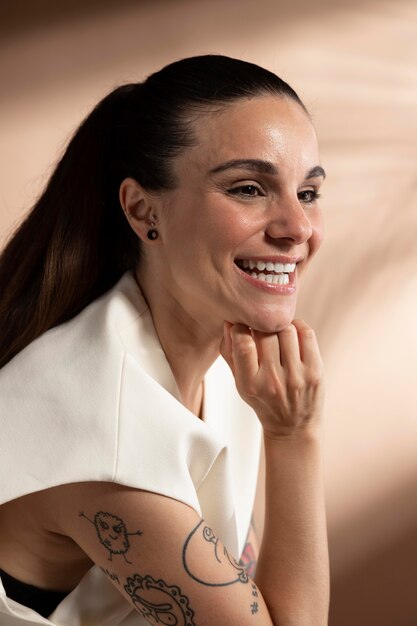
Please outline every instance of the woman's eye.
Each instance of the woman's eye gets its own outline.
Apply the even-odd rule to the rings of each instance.
[[[238,195],[244,197],[254,197],[262,195],[262,190],[258,186],[249,184],[247,185],[243,185],[229,189],[227,193],[234,195]]]
[[[298,195],[298,198],[304,203],[310,204],[316,201],[320,196],[320,195],[317,191],[313,190],[303,190],[305,191],[301,191]]]

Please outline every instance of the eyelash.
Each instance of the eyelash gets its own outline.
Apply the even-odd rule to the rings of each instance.
[[[250,185],[244,185],[237,187],[232,188],[228,190],[228,193],[235,196],[239,196],[246,199],[249,198],[262,197],[265,195],[260,187],[251,183]],[[321,195],[316,190],[310,189],[312,190],[306,190],[299,192],[298,196],[300,200],[306,204],[313,204]],[[302,201],[300,196],[303,194],[311,194],[311,199]],[[242,192],[246,189],[251,189],[257,191],[257,194],[247,193]]]
[[[304,190],[306,191],[301,191],[298,195],[299,198],[300,196],[300,195],[308,193],[308,194],[312,194],[311,197],[311,199],[309,200],[303,201],[307,204],[313,204],[317,199],[321,197],[321,193],[320,195],[316,190]]]
[[[257,197],[262,196],[264,195],[261,188],[256,185],[252,184],[246,184],[248,185],[243,185],[229,189],[228,192],[229,194],[239,196],[246,198],[251,197]],[[257,191],[257,193],[255,194],[251,194],[243,193],[244,188],[245,189],[252,189]]]

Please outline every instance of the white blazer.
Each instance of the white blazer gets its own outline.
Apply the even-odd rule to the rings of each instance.
[[[250,523],[258,472],[261,428],[255,413],[238,396],[231,373],[223,359],[219,358],[207,373],[202,421],[180,404],[178,388],[154,329],[151,314],[132,274],[128,271],[113,288],[71,320],[47,332],[28,346],[0,371],[0,504],[27,494],[62,484],[85,481],[109,481],[162,494],[183,502],[194,508],[216,532],[233,555],[240,557]],[[59,626],[137,626],[148,624],[112,585],[98,567],[94,566],[48,618],[7,598],[0,580],[0,626],[43,624]]]

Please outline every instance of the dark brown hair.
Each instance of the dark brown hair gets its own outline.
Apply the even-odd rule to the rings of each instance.
[[[76,131],[38,201],[6,246],[0,258],[0,368],[34,339],[52,327],[71,318],[115,283],[126,270],[134,268],[139,260],[139,241],[127,223],[118,199],[119,187],[124,178],[133,177],[150,191],[176,187],[170,166],[172,159],[195,141],[190,120],[190,114],[240,99],[268,94],[291,98],[304,108],[303,104],[290,86],[274,74],[254,64],[218,55],[207,55],[180,60],[170,64],[141,83],[127,84],[116,89],[100,101]]]

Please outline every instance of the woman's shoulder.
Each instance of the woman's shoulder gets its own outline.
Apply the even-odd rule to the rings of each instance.
[[[60,392],[67,382],[67,378],[71,377],[72,385],[83,380],[82,372],[86,369],[91,372],[93,363],[95,375],[106,360],[114,359],[114,353],[123,349],[120,339],[120,332],[124,327],[128,326],[147,309],[138,289],[134,289],[135,280],[128,272],[113,288],[91,303],[72,319],[49,330],[33,341],[0,370],[0,389],[6,391],[0,394],[3,400],[17,389],[27,397],[33,388],[38,397],[39,391],[38,385],[45,387],[53,380],[53,387]]]
[[[130,324],[141,312],[132,300],[134,293],[133,277],[125,275],[114,288],[92,303],[73,319],[50,330],[30,344],[0,371],[0,413],[2,417],[2,436],[0,440],[0,480],[2,501],[56,484],[64,484],[73,480],[104,479],[111,480],[116,462],[119,413],[119,393],[121,385],[125,350],[119,334],[121,329]]]
[[[172,376],[151,324],[149,312],[132,277],[126,275],[118,286],[88,307],[76,318],[46,333],[7,365],[0,380],[0,412],[4,416],[0,444],[0,490],[3,501],[60,484],[87,481],[116,481],[137,488],[149,489],[196,505],[195,491],[224,444],[199,420],[184,408],[169,388]],[[156,372],[148,371],[151,363]]]

